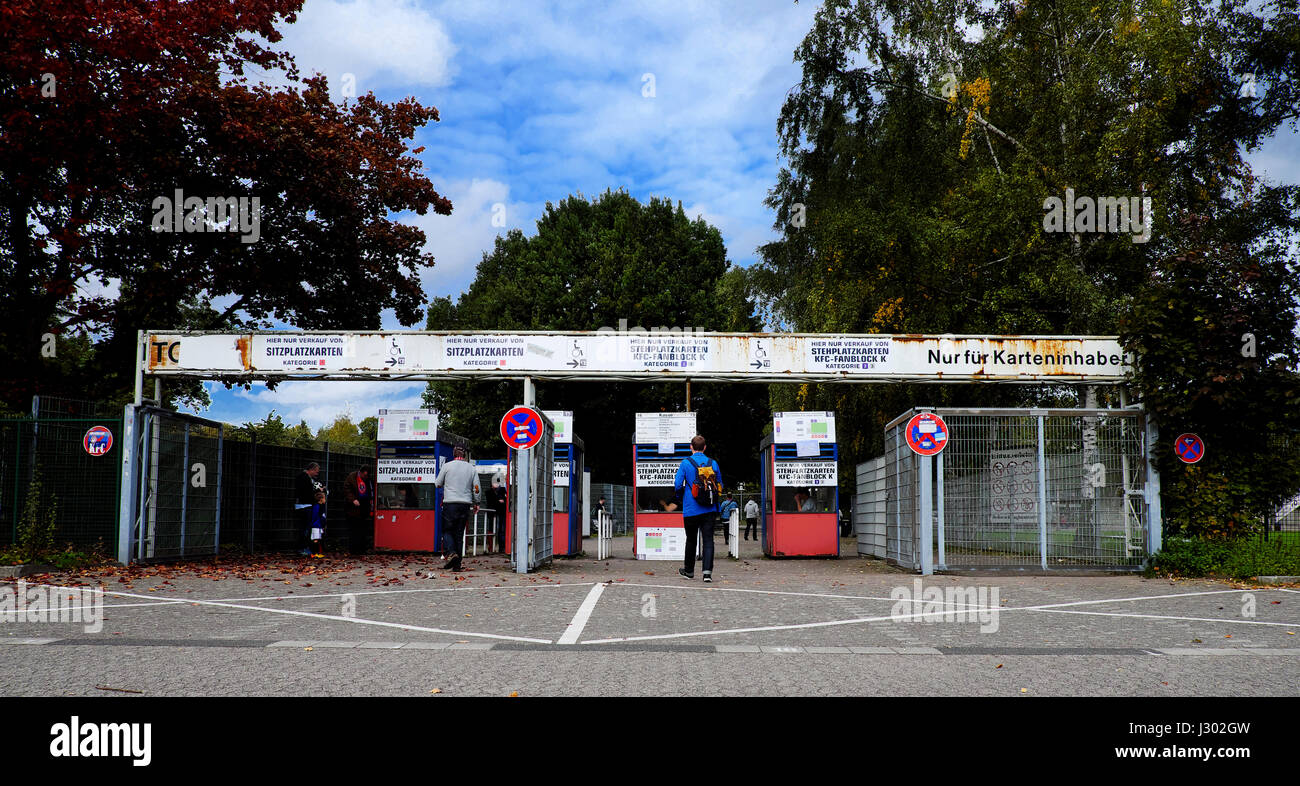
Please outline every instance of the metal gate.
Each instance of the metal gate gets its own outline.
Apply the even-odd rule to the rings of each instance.
[[[945,418],[950,433],[946,448],[933,459],[914,454],[904,440],[903,427],[917,410],[908,411],[885,426],[884,484],[884,554],[879,554],[895,564],[924,572],[931,564],[942,570],[991,568],[1139,570],[1160,545],[1159,483],[1147,457],[1154,434],[1140,408],[1047,410],[977,409],[931,410]],[[859,509],[880,504],[880,486],[861,476]]]
[[[122,473],[122,511],[118,550],[120,562],[217,555],[220,537],[222,470],[225,427],[222,423],[151,407],[127,407],[124,419],[123,464],[130,470]]]

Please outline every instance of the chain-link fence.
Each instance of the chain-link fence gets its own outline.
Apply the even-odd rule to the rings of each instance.
[[[63,417],[43,416],[0,420],[0,547],[18,543],[26,511],[42,516],[53,510],[55,526],[52,543],[57,547],[71,546],[82,551],[98,548],[111,553],[117,529],[121,460],[121,417]]]
[[[947,445],[935,459],[923,458],[908,448],[903,429],[914,412],[908,412],[886,425],[883,488],[862,489],[858,506],[877,504],[884,495],[884,557],[906,568],[922,568],[921,518],[923,508],[932,515],[932,541],[928,546],[939,569],[986,568],[1087,568],[1117,570],[1141,568],[1150,545],[1147,500],[1147,433],[1141,410],[937,410],[948,425]],[[933,461],[933,484],[928,505],[921,495],[922,461]]]

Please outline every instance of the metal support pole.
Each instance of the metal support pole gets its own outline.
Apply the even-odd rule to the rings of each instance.
[[[944,490],[944,462],[943,451],[936,455],[937,491],[937,528],[938,550],[938,566],[940,570],[946,570],[945,527]]]
[[[691,409],[691,380],[688,378],[686,381],[686,394],[685,411],[690,413]]]
[[[524,377],[524,394],[523,405],[530,407],[534,406],[535,400],[535,389],[531,377]]]
[[[124,409],[122,433],[122,466],[120,484],[121,489],[118,522],[118,531],[117,560],[124,565],[129,564],[131,560],[131,537],[136,519],[138,501],[137,490],[137,481],[139,469],[139,446],[137,440],[136,405],[126,405]]]
[[[218,426],[217,459],[216,516],[215,514],[214,547],[214,553],[219,553],[220,541],[221,513],[221,500],[223,492],[222,479],[224,436],[224,423]]]
[[[137,330],[137,348],[134,381],[134,397],[133,402],[136,407],[142,405],[143,385],[143,366],[145,355],[147,351],[144,341],[144,332],[141,330]]]
[[[920,461],[920,520],[919,532],[920,566],[922,575],[933,575],[933,517],[932,483],[933,463],[930,456],[921,456]]]
[[[1045,440],[1044,415],[1037,415],[1037,474],[1038,492],[1039,526],[1040,564],[1042,570],[1047,571],[1048,561],[1046,490]]]
[[[184,427],[184,437],[181,479],[182,479],[180,522],[180,555],[185,556],[188,492],[190,481],[189,446],[190,424],[187,420]]]
[[[1161,482],[1159,473],[1153,462],[1154,447],[1158,438],[1157,426],[1150,412],[1144,411],[1145,427],[1145,441],[1142,459],[1146,466],[1146,478],[1145,489],[1147,512],[1147,525],[1148,560],[1162,548]]]
[[[531,493],[531,449],[516,451],[517,475],[518,481],[516,485],[515,548],[516,573],[521,574],[527,573],[529,569],[529,542],[533,523]],[[526,381],[527,388],[532,384]]]

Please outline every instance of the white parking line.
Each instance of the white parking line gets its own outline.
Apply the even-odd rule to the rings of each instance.
[[[590,591],[580,606],[575,615],[557,642],[559,644],[572,644],[576,643],[591,615],[606,585],[597,583]]]
[[[361,624],[388,627],[425,632],[440,633],[458,636],[468,636],[533,643],[550,644],[550,639],[544,639],[432,628],[415,625],[382,621],[285,609],[270,609],[261,607],[201,600],[189,600],[190,603],[220,607],[308,617]],[[148,596],[143,596],[120,592],[114,592],[113,594],[129,597],[143,598]]]

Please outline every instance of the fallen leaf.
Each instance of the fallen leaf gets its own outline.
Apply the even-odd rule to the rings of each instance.
[[[1022,688],[1020,692],[1023,694],[1023,693],[1027,693],[1027,688]]]
[[[1000,664],[997,664],[996,668],[999,669],[1003,668],[1003,664],[999,663]]]
[[[309,646],[304,648],[304,651],[313,651],[313,647]]]
[[[435,688],[430,691],[431,694],[439,694],[442,692],[441,689]]]
[[[513,691],[512,693],[511,691],[510,697],[518,697],[519,695],[517,691]]]

